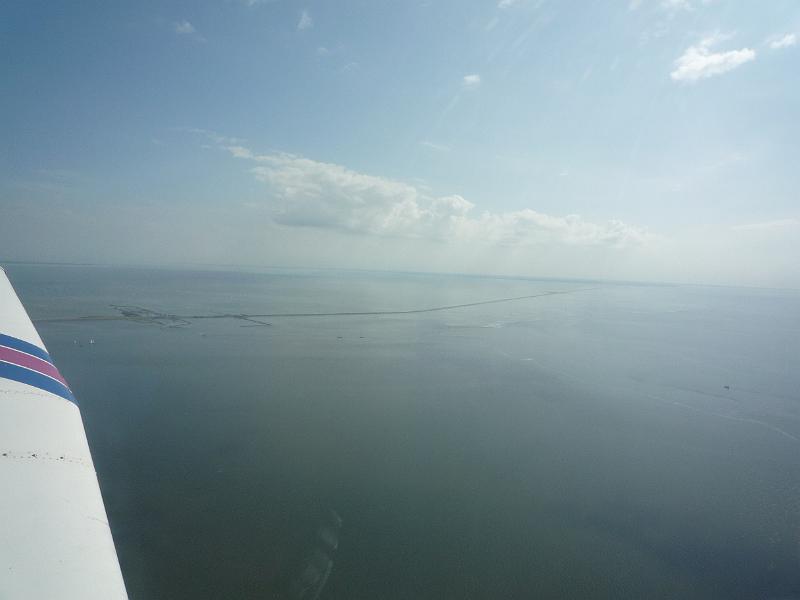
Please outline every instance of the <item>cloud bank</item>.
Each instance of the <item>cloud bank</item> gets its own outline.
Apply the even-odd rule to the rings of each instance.
[[[357,172],[336,164],[315,161],[304,157],[278,152],[259,155],[240,145],[226,145],[225,149],[235,157],[252,163],[251,171],[257,179],[266,184],[269,192],[266,206],[271,212],[273,221],[284,226],[321,228],[380,236],[486,243],[507,246],[527,246],[541,244],[553,244],[587,246],[625,247],[644,243],[651,237],[644,229],[615,220],[599,223],[586,220],[578,215],[553,216],[530,209],[498,213],[486,211],[478,213],[473,203],[459,195],[434,196],[411,184]]]

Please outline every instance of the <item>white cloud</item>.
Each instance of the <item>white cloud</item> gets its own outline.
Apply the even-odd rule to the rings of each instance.
[[[682,11],[694,11],[696,4],[691,0],[661,0],[658,4],[659,8],[670,13],[674,13]],[[629,0],[628,6],[629,10],[638,10],[643,4],[643,0]],[[699,0],[702,5],[710,4],[713,0]]]
[[[356,71],[359,69],[360,65],[357,61],[350,61],[340,68],[341,73],[351,73]]]
[[[662,0],[661,7],[668,10],[692,10],[692,3],[688,0]]]
[[[193,24],[186,20],[185,20],[174,23],[174,32],[181,36],[185,36],[199,42],[206,42],[206,40],[196,29]]]
[[[244,159],[255,160],[256,158],[250,150],[244,147],[240,146],[227,146],[226,149],[235,157]]]
[[[421,146],[434,150],[438,152],[448,152],[452,149],[447,145],[438,143],[427,140],[423,140],[419,142]]]
[[[731,228],[735,231],[770,231],[781,230],[800,226],[800,219],[789,218],[787,219],[782,219],[739,225]]]
[[[660,8],[673,13],[684,11],[694,11],[698,3],[702,5],[706,5],[710,4],[716,0],[661,0],[660,4]],[[641,4],[641,0],[637,2],[637,7]],[[638,0],[632,0],[632,3],[637,1]]]
[[[769,42],[769,47],[774,50],[775,49],[780,49],[789,47],[793,46],[797,44],[797,35],[793,33],[789,33],[779,38],[773,40]]]
[[[268,186],[269,194],[265,204],[272,212],[272,219],[282,225],[319,228],[382,236],[485,243],[507,246],[546,244],[619,247],[640,244],[650,237],[645,230],[614,220],[603,223],[587,221],[578,215],[552,216],[530,209],[498,213],[486,211],[476,214],[475,205],[459,195],[434,196],[423,187],[385,178],[360,173],[336,164],[321,162],[286,153],[256,154],[243,146],[223,146],[235,157],[251,162],[253,175]]]
[[[176,22],[174,28],[176,33],[182,35],[190,35],[196,33],[195,27],[188,21],[182,21],[180,22]]]
[[[718,43],[728,38],[715,33],[703,39],[698,43],[689,47],[675,62],[675,67],[671,74],[671,78],[676,81],[692,82],[717,75],[721,75],[755,59],[756,53],[753,49],[745,48],[721,52],[712,52],[711,48]]]
[[[310,29],[313,25],[313,20],[310,14],[307,9],[304,9],[301,14],[297,26],[297,30],[300,31]]]
[[[200,128],[177,128],[178,131],[182,131],[203,136],[219,145],[228,146],[240,146],[246,142],[243,139],[229,136],[224,136],[214,131]]]
[[[503,9],[509,8],[519,2],[519,0],[499,0],[497,4],[498,8]]]
[[[481,79],[480,75],[476,74],[469,74],[463,77],[462,82],[463,87],[468,88],[474,88],[478,87],[481,83]]]

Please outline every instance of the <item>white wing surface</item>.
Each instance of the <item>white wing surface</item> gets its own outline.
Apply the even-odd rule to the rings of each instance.
[[[57,370],[4,272],[0,267],[0,598],[27,600],[49,599],[114,600],[127,597],[78,406],[67,384]]]

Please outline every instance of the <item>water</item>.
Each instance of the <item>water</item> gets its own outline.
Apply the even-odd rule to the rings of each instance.
[[[55,359],[79,399],[130,596],[134,599],[268,598],[293,555],[306,546],[323,510],[334,508],[344,520],[335,565],[322,599],[573,598],[800,598],[800,298],[798,291],[602,284],[444,276],[340,272],[184,270],[15,265],[7,270]],[[131,305],[174,315],[397,311],[531,295],[557,290],[571,293],[419,314],[263,318],[269,327],[234,319],[195,320],[179,328],[123,320],[59,321],[52,319],[119,314],[109,305]]]

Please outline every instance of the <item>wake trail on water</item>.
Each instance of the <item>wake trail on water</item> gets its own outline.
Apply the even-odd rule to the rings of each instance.
[[[673,400],[669,400],[661,397],[650,394],[645,394],[645,396],[660,403],[669,404],[700,413],[709,416],[721,419],[759,426],[767,429],[795,442],[800,442],[800,438],[782,429],[764,421],[747,417],[740,417],[735,415],[716,412]]]

